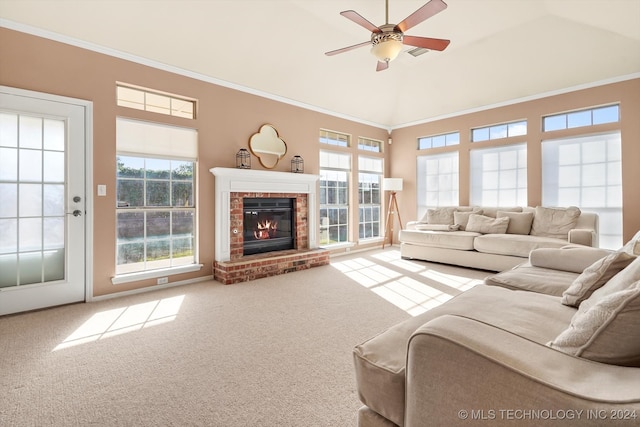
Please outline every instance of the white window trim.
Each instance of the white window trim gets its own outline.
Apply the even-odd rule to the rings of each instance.
[[[112,285],[117,285],[127,283],[149,279],[158,278],[173,275],[197,271],[202,270],[203,264],[188,264],[190,265],[172,267],[163,269],[152,270],[118,275],[111,278]]]

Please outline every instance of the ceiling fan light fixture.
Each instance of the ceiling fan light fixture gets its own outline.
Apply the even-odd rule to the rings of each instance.
[[[376,33],[372,37],[372,44],[371,53],[378,58],[379,61],[388,62],[393,60],[396,58],[403,48],[402,38],[402,34],[391,32]]]

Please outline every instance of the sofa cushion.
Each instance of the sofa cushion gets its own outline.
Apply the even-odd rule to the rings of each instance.
[[[596,261],[581,273],[563,294],[562,299],[562,304],[578,307],[582,301],[590,297],[593,292],[605,284],[614,276],[623,269],[627,267],[636,257],[623,252],[613,252],[607,256]]]
[[[509,222],[506,233],[509,234],[517,234],[528,235],[530,232],[534,216],[533,212],[517,212],[497,211],[497,218],[509,217]]]
[[[457,208],[455,207],[443,207],[441,208],[431,208],[427,210],[426,219],[427,224],[437,224],[454,225],[454,213]]]
[[[454,211],[454,224],[459,226],[461,230],[465,230],[469,219],[469,216],[473,214],[477,214],[481,215],[483,213],[482,209],[476,209],[468,211]]]
[[[486,234],[505,234],[509,223],[509,217],[497,218],[493,218],[486,216],[473,213],[469,215],[469,219],[465,229],[468,231]]]
[[[489,216],[495,218],[497,217],[497,213],[498,211],[507,212],[523,212],[523,208],[521,207],[482,207],[483,213],[485,216]]]
[[[550,343],[549,346],[572,355],[604,363],[619,365],[640,367],[640,281],[636,281],[628,288],[611,293],[585,309],[581,306],[573,318],[569,327]]]
[[[536,206],[535,213],[530,234],[536,236],[557,238],[567,240],[569,231],[575,227],[581,212],[579,208],[575,207],[561,208]]]
[[[410,243],[416,245],[463,250],[474,250],[474,239],[481,234],[464,231],[454,231],[450,232],[442,231],[404,230],[401,230],[399,236],[399,240],[404,243]]]
[[[513,268],[485,278],[484,284],[503,287],[509,289],[531,291],[561,297],[563,293],[573,282],[577,278],[578,273],[543,268],[532,266],[530,263],[526,262]]]
[[[543,344],[551,340],[566,328],[576,309],[561,305],[558,297],[522,291],[514,291],[498,287],[479,285],[457,296],[446,303],[396,325],[355,347],[353,352],[358,392],[362,402],[374,411],[397,424],[402,426],[404,417],[405,371],[408,340],[416,329],[430,320],[445,314],[451,314],[469,317],[491,324],[536,342]]]
[[[512,234],[485,234],[475,238],[474,243],[474,249],[481,252],[503,255],[517,256],[527,258],[533,249],[552,247],[559,248],[566,245],[568,242],[558,239],[526,235]]]
[[[452,225],[444,224],[430,224],[418,223],[414,225],[414,230],[435,231],[456,231],[460,229],[460,225],[456,224]]]
[[[533,266],[550,269],[572,272],[580,274],[596,261],[605,257],[612,253],[611,250],[573,245],[568,245],[561,248],[541,248],[531,251],[529,255],[529,261]]]

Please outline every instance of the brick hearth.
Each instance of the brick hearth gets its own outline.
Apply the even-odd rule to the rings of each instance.
[[[216,194],[216,258],[213,264],[214,279],[224,284],[231,284],[325,265],[329,263],[329,250],[317,248],[317,205],[316,188],[318,176],[314,175],[264,171],[243,170],[224,168],[212,168],[211,172],[216,178],[215,188]],[[295,198],[294,212],[296,230],[295,237],[295,249],[243,256],[243,198],[263,198],[261,197]]]

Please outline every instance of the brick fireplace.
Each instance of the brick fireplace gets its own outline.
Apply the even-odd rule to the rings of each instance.
[[[213,168],[209,170],[215,177],[215,245],[214,278],[224,284],[230,284],[290,272],[326,264],[330,261],[328,251],[319,249],[317,245],[318,232],[317,185],[318,175],[266,171],[260,171],[225,168]],[[244,223],[247,213],[244,208],[245,200],[281,200],[292,199],[293,248],[246,255],[245,237],[252,239]]]

